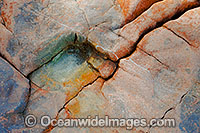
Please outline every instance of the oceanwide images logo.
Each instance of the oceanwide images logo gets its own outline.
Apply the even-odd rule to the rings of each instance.
[[[27,115],[25,118],[25,125],[30,128],[34,127],[37,123],[41,124],[41,126],[46,127],[50,125],[54,127],[124,127],[128,130],[130,130],[134,128],[135,127],[145,127],[149,126],[154,127],[175,127],[176,125],[175,119],[151,119],[148,123],[147,119],[141,118],[143,119],[131,118],[108,118],[110,117],[106,115],[104,118],[98,118],[100,117],[96,115],[95,117],[88,116],[87,118],[73,118],[61,119],[63,118],[55,119],[51,119],[51,117],[47,115],[41,117],[39,121],[37,119],[34,115]]]

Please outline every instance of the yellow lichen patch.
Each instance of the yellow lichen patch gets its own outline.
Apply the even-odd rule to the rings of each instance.
[[[72,75],[73,79],[72,77],[69,81],[62,83],[65,84],[67,86],[72,86],[67,88],[66,89],[66,101],[67,101],[73,98],[83,87],[89,83],[93,82],[98,76],[98,73],[90,68],[89,67],[87,63],[84,63],[77,71],[77,72]]]
[[[67,106],[68,109],[70,109],[70,112],[73,112],[72,117],[75,116],[77,116],[75,115],[80,113],[80,105],[78,100],[76,99],[74,99],[73,102],[73,104]]]

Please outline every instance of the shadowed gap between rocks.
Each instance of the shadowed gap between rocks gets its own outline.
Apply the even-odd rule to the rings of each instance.
[[[157,29],[161,27],[163,27],[164,24],[169,21],[175,20],[179,18],[181,16],[186,12],[195,8],[200,7],[198,6],[194,5],[196,6],[190,7],[189,7],[182,12],[178,12],[171,18],[173,19],[167,20],[162,20],[162,22],[157,23],[155,27],[151,27],[147,30],[143,31],[144,32],[140,35],[138,40],[133,44],[132,43],[131,51],[124,56],[118,59],[119,60],[126,58],[132,55],[136,49],[138,44],[139,44],[139,43],[144,37],[146,35],[152,31],[153,30]],[[120,37],[121,37],[129,41],[130,40],[126,39],[127,38],[119,34],[116,34],[116,33],[112,31],[114,33]]]

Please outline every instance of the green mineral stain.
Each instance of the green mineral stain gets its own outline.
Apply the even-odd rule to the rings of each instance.
[[[52,38],[41,44],[41,46],[45,46],[46,47],[42,49],[42,50],[38,52],[38,55],[36,55],[35,64],[38,64],[39,66],[49,61],[53,57],[64,49],[65,47],[74,43],[75,35],[75,33],[71,33],[69,34],[63,34],[61,35],[59,34]]]
[[[62,83],[64,82],[73,81],[73,82],[77,79],[81,78],[81,75],[85,73],[93,71],[89,66],[88,68],[87,60],[95,53],[93,48],[89,42],[85,41],[84,37],[75,37],[75,35],[71,35],[67,36],[66,35],[62,35],[57,40],[53,41],[50,40],[51,44],[51,45],[41,51],[44,51],[39,54],[39,57],[42,59],[39,61],[43,61],[49,60],[37,70],[33,72],[30,76],[30,79],[39,86],[43,88],[44,89],[48,89],[48,87],[52,90],[65,90]],[[67,84],[68,89],[69,88],[73,88],[73,87]],[[77,38],[75,40],[71,39],[73,37]],[[56,52],[56,57],[55,55]]]

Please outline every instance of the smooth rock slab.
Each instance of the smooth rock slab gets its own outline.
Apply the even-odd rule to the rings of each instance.
[[[27,105],[28,99],[30,85],[29,87],[29,81],[24,77],[14,68],[6,61],[2,58],[0,56],[0,95],[1,93],[0,102],[0,131],[2,132],[6,132],[11,131],[15,129],[24,127],[25,125],[24,126],[23,112],[24,112]]]
[[[200,7],[193,9],[189,11],[188,11],[182,15],[179,19],[175,20],[173,20],[169,22],[164,25],[165,26],[176,33],[177,34],[187,40],[190,44],[191,45],[195,47],[199,47],[200,45],[200,25],[199,27],[200,19]]]
[[[199,122],[200,116],[200,104],[199,96],[200,87],[198,82],[191,87],[186,95],[185,95],[177,106],[166,114],[165,118],[175,118],[176,124],[176,128],[161,127],[157,127],[151,128],[151,132],[165,133],[172,132],[199,132],[200,128]]]

